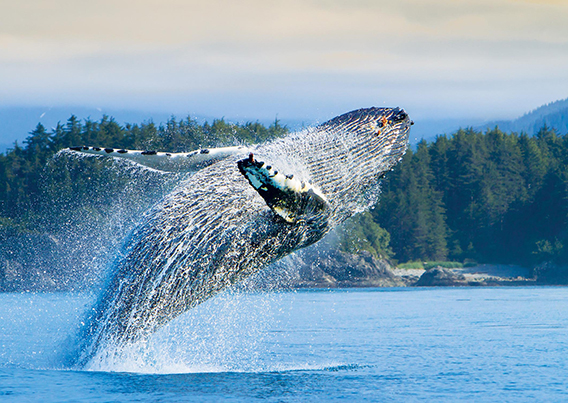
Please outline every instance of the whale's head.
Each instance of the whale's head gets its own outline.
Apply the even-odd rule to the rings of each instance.
[[[383,108],[371,107],[352,111],[339,116],[319,126],[320,130],[321,129],[339,136],[346,136],[351,140],[355,140],[355,143],[373,145],[381,147],[388,146],[390,143],[398,145],[403,145],[405,150],[408,137],[408,132],[410,127],[413,123],[404,109],[398,108]]]
[[[367,108],[346,113],[318,126],[294,134],[257,149],[260,161],[251,153],[249,157],[238,161],[239,170],[265,200],[271,209],[289,223],[305,220],[312,222],[322,221],[330,228],[357,212],[369,207],[377,201],[380,180],[402,157],[407,149],[409,128],[413,124],[407,113],[401,108]]]
[[[413,123],[406,112],[400,108],[378,108],[374,107],[352,111],[337,117],[315,128],[309,135],[317,145],[313,153],[306,157],[313,183],[327,196],[337,221],[341,221],[353,214],[362,210],[377,202],[379,191],[379,182],[402,158],[408,147],[408,132]]]

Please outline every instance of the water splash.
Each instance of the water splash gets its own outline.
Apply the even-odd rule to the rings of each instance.
[[[44,237],[51,242],[51,257],[44,266],[34,265],[35,269],[56,273],[57,286],[63,290],[86,289],[100,286],[105,275],[104,271],[109,268],[107,262],[113,258],[122,243],[124,238],[138,223],[142,214],[158,201],[183,179],[184,175],[153,170],[128,161],[85,156],[62,149],[49,160],[44,170],[42,184],[42,221],[37,227],[42,232],[50,235]],[[38,256],[46,255],[48,251],[44,248],[34,253]]]
[[[267,365],[262,358],[267,354],[265,341],[269,327],[275,325],[274,315],[281,298],[280,293],[260,294],[230,291],[223,293],[173,320],[146,339],[126,345],[117,345],[98,351],[85,367],[87,371],[103,371],[147,373],[260,372],[267,370]]]

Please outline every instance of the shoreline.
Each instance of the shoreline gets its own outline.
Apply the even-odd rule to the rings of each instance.
[[[411,286],[523,286],[540,285],[535,278],[530,277],[530,269],[515,265],[493,264],[482,264],[477,266],[467,267],[446,268],[436,267],[428,270],[422,269],[409,269],[393,268],[393,273]]]

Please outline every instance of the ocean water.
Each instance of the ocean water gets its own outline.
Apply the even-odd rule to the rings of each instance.
[[[263,401],[276,402],[317,401],[375,401],[379,402],[458,401],[518,402],[531,401],[568,402],[568,288],[554,287],[513,288],[463,288],[324,290],[271,293],[226,293],[211,300],[178,318],[145,342],[122,351],[99,356],[84,370],[65,368],[65,358],[73,348],[73,335],[94,297],[86,294],[0,294],[0,402],[116,402],[131,401],[172,402]]]

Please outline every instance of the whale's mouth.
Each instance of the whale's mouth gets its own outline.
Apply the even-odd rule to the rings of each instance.
[[[406,113],[404,109],[400,109],[398,113],[399,114],[394,115],[393,118],[394,121],[402,121],[408,118],[408,114]]]

